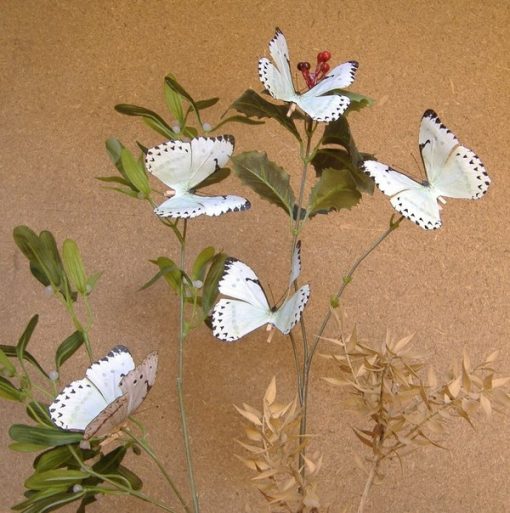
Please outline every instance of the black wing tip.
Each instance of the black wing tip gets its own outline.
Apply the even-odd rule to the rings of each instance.
[[[424,113],[422,117],[425,118],[435,119],[439,120],[439,117],[436,112],[432,109],[427,109]]]

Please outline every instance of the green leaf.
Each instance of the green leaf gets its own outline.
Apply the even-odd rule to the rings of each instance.
[[[343,95],[348,97],[351,101],[345,115],[352,111],[359,111],[366,107],[375,105],[375,100],[367,96],[348,90],[342,90],[344,89],[338,91]]]
[[[38,455],[33,464],[34,468],[39,472],[60,468],[70,462],[74,461],[73,455],[69,450],[67,446],[60,446],[48,450]]]
[[[23,354],[23,358],[30,363],[36,367],[45,377],[49,379],[48,375],[33,356],[29,352],[25,350]],[[0,349],[4,352],[7,357],[12,358],[17,358],[16,346],[4,345],[0,345]]]
[[[235,122],[248,125],[257,125],[264,124],[264,121],[258,121],[242,115],[234,115],[223,119],[216,125],[210,131],[215,131],[224,125],[230,122]]]
[[[0,397],[9,400],[21,402],[25,399],[25,393],[21,390],[17,389],[12,383],[5,378],[0,376]]]
[[[165,80],[164,87],[164,92],[166,104],[173,117],[178,121],[180,126],[184,126],[184,113],[182,101],[182,96],[176,91],[171,88]]]
[[[49,272],[48,277],[52,283],[56,286],[65,297],[67,297],[70,291],[67,282],[67,277],[65,274],[63,265],[55,239],[52,233],[46,230],[45,230],[40,233],[39,237],[42,249],[42,254],[41,258],[46,262],[46,266]]]
[[[350,209],[359,202],[361,195],[357,189],[356,184],[347,170],[338,170],[330,168],[324,170],[319,180],[312,189],[310,193],[308,209],[307,207],[308,216],[312,217],[318,213],[326,213],[332,210]]]
[[[211,261],[214,257],[215,253],[215,248],[210,246],[203,249],[196,258],[192,268],[191,277],[193,281],[199,280],[203,282],[205,275],[206,267]]]
[[[102,275],[104,273],[102,271],[94,273],[87,278],[86,286],[87,294],[89,295],[94,289],[97,282]]]
[[[160,257],[155,260],[151,260],[151,262],[157,265],[160,269],[159,273],[174,290],[179,294],[180,292],[180,283],[182,276],[181,272],[177,265],[170,259],[166,257]],[[151,281],[150,285],[145,284],[149,286],[155,281],[154,277]],[[147,288],[146,286],[143,287]]]
[[[121,152],[121,164],[129,179],[134,188],[143,194],[144,197],[149,197],[151,190],[146,172],[142,164],[134,158],[131,152],[125,148]]]
[[[86,276],[83,263],[79,249],[75,241],[71,239],[66,239],[63,244],[63,248],[62,255],[64,268],[71,283],[77,290],[80,294],[84,295],[87,293],[86,284]]]
[[[67,489],[63,487],[55,487],[45,490],[41,490],[37,493],[32,495],[26,500],[12,507],[13,510],[18,511],[23,511],[23,513],[45,513],[57,509],[66,504],[80,499],[86,494],[85,490],[76,493],[65,491]]]
[[[224,268],[227,255],[222,252],[215,254],[206,276],[202,290],[202,306],[204,317],[208,316],[218,296],[218,284],[224,272]]]
[[[74,433],[62,431],[55,428],[36,426],[31,426],[20,424],[13,424],[9,430],[9,435],[14,442],[33,444],[48,447],[54,447],[79,442],[82,440],[83,436],[81,433]]]
[[[320,177],[324,169],[331,168],[342,170],[348,170],[356,183],[358,191],[373,194],[374,188],[374,181],[358,167],[352,162],[347,150],[338,148],[320,148],[311,162],[315,169],[317,177]],[[371,155],[363,153],[360,154],[362,160],[373,158]]]
[[[82,332],[76,331],[65,339],[59,346],[56,351],[55,360],[57,371],[59,371],[62,364],[70,358],[81,346],[85,340]]]
[[[200,110],[204,110],[213,106],[219,101],[219,97],[215,97],[203,100],[199,100],[195,102],[196,107]]]
[[[48,446],[37,444],[28,443],[22,442],[17,442],[9,444],[9,449],[10,449],[17,452],[41,452],[41,451],[46,449],[47,447]]]
[[[276,105],[267,101],[254,91],[248,88],[230,107],[240,112],[249,118],[253,117],[262,118],[273,118],[296,137],[301,142],[301,137],[292,119],[287,116],[289,105]]]
[[[127,452],[127,448],[124,446],[120,446],[106,454],[102,454],[100,460],[95,463],[92,468],[96,473],[103,474],[109,474],[117,470],[120,464],[125,456]]]
[[[196,190],[199,190],[216,183],[218,183],[226,179],[230,174],[230,168],[221,168],[215,171],[199,184],[193,188]]]
[[[23,361],[26,348],[35,329],[37,325],[39,317],[36,313],[30,320],[27,325],[16,346],[16,351],[17,357],[21,364],[23,364]]]
[[[110,176],[106,177],[96,177],[97,180],[108,183],[118,183],[118,184],[127,186],[131,188],[132,186],[130,182],[122,177],[116,176]]]
[[[122,465],[119,465],[117,472],[120,475],[125,479],[127,479],[131,486],[135,490],[139,490],[142,488],[143,484],[142,480],[133,472],[129,469]]]
[[[232,157],[234,165],[234,170],[241,180],[263,198],[276,205],[282,208],[292,217],[293,206],[295,202],[295,196],[290,184],[290,176],[280,167],[268,160],[267,155],[261,152],[251,151],[253,152],[245,152]]]
[[[119,172],[125,180],[127,186],[128,184],[131,188],[133,187],[122,165],[121,158],[122,149],[126,149],[119,140],[114,138],[108,138],[105,143],[106,149],[112,161],[116,167]],[[113,181],[109,179],[110,177],[97,178],[103,181]]]
[[[44,404],[37,401],[31,401],[27,406],[26,411],[27,415],[33,420],[39,424],[43,423],[48,426],[52,427],[54,426],[50,419],[49,415],[48,406]]]
[[[169,74],[165,78],[165,82],[169,88],[180,95],[188,100],[194,111],[201,126],[202,124],[200,116],[200,108],[191,96],[177,81],[173,76]]]
[[[11,363],[4,351],[0,348],[0,371],[4,376],[11,377],[16,375],[16,370],[15,366]]]
[[[168,139],[175,139],[177,135],[166,122],[163,118],[153,111],[139,106],[128,104],[119,104],[114,107],[117,112],[130,116],[143,117],[149,126]]]
[[[54,469],[35,473],[26,480],[24,484],[26,488],[37,490],[43,490],[47,488],[58,487],[70,487],[75,484],[79,484],[82,480],[88,478],[89,474],[80,470],[64,469]]]

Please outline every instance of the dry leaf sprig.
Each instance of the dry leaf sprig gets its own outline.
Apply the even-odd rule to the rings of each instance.
[[[246,404],[241,408],[235,407],[248,423],[245,427],[245,440],[236,441],[251,454],[247,457],[237,456],[246,466],[256,473],[252,480],[255,487],[259,490],[269,503],[272,511],[285,511],[295,513],[315,513],[319,511],[320,502],[316,491],[317,478],[322,462],[322,456],[317,452],[310,454],[303,459],[306,470],[303,477],[300,466],[300,454],[310,441],[310,436],[300,436],[299,432],[302,414],[297,396],[293,401],[285,404],[276,401],[276,381],[274,376],[264,394],[262,412]]]
[[[489,418],[493,411],[501,411],[510,405],[510,395],[506,386],[510,383],[510,377],[497,377],[494,365],[498,357],[497,351],[490,354],[479,364],[473,366],[466,352],[460,363],[453,364],[444,381],[439,381],[433,369],[428,365],[425,357],[412,350],[411,345],[412,335],[393,342],[388,336],[377,349],[361,342],[355,329],[350,335],[329,340],[341,348],[340,352],[324,356],[336,364],[337,376],[325,378],[330,384],[343,387],[348,394],[342,400],[344,406],[361,414],[370,420],[368,427],[353,427],[353,432],[360,441],[371,450],[372,455],[364,460],[357,458],[357,463],[368,476],[357,513],[363,513],[372,484],[382,481],[381,463],[386,459],[401,458],[421,447],[431,445],[441,448],[448,422],[455,418],[462,418],[473,426],[472,415],[480,409]]]

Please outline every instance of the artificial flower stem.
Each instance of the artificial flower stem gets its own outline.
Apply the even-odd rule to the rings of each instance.
[[[185,334],[185,296],[184,281],[181,275],[180,284],[179,307],[179,339],[178,362],[178,374],[176,382],[179,401],[179,406],[186,461],[188,473],[188,478],[192,500],[194,513],[199,513],[199,499],[197,493],[192,460],[191,447],[185,407],[184,392],[184,356]],[[187,220],[184,219],[180,242],[180,268],[183,272],[185,264],[185,251],[187,224]]]
[[[128,429],[121,430],[136,443],[140,447],[144,450],[144,451],[152,460],[157,466],[168,483],[172,490],[187,513],[191,513],[190,509],[183,498],[172,479],[152,449],[145,440],[137,437]]]

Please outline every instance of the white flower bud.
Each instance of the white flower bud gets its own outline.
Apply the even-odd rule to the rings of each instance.
[[[53,370],[49,372],[48,375],[51,381],[57,381],[59,377],[59,373],[55,370]]]
[[[82,491],[83,491],[83,487],[79,484],[75,484],[72,489],[73,493],[78,493]]]
[[[199,289],[203,286],[203,282],[200,280],[194,280],[192,283],[195,288]]]
[[[203,123],[202,127],[205,132],[211,131],[212,127],[209,123]]]
[[[173,132],[177,134],[180,133],[181,129],[181,127],[177,124],[171,127]]]

